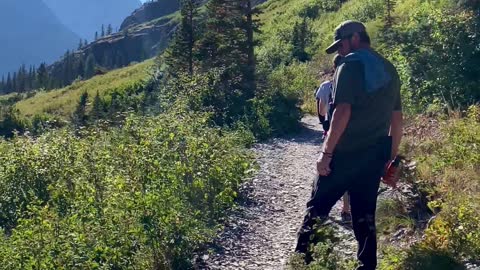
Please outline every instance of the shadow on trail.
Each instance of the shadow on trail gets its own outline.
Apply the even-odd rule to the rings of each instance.
[[[320,124],[319,124],[317,119],[308,116],[303,119],[298,128],[297,132],[273,139],[274,140],[283,139],[294,142],[302,144],[316,145],[320,147],[323,142],[322,138],[323,134],[323,131]]]

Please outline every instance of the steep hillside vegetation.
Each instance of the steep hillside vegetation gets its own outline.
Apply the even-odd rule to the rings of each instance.
[[[87,81],[78,81],[67,87],[46,92],[38,92],[32,97],[22,100],[15,105],[15,108],[19,110],[20,115],[30,118],[36,115],[41,115],[45,114],[57,117],[64,120],[68,120],[74,110],[81,95],[86,92],[93,98],[98,92],[101,98],[114,93],[121,94],[139,88],[146,83],[149,77],[149,71],[154,62],[150,60],[145,62],[110,72],[104,75],[97,76]]]
[[[265,68],[278,68],[285,73],[291,73],[307,82],[303,86],[304,99],[311,99],[313,90],[318,83],[318,79],[330,70],[330,60],[322,50],[331,42],[335,26],[347,19],[354,19],[365,22],[373,41],[373,46],[395,62],[402,77],[405,109],[411,112],[425,111],[428,107],[439,105],[451,109],[464,108],[480,100],[480,93],[477,87],[480,77],[477,63],[480,56],[478,45],[478,26],[477,8],[474,3],[451,1],[447,0],[433,3],[411,0],[397,1],[388,18],[384,1],[374,0],[348,1],[320,0],[311,1],[307,0],[285,1],[269,1],[262,6],[263,13],[260,17],[263,23],[262,32],[259,38],[263,45],[258,49],[258,57],[268,64]],[[304,21],[306,25],[305,47],[300,49],[292,40],[295,25],[300,25]],[[303,50],[311,61],[300,61],[293,51]]]
[[[42,62],[52,62],[56,60],[68,49],[74,48],[78,43],[79,37],[69,30],[41,0],[27,0],[23,1],[11,0],[2,0],[0,3],[0,31],[3,33],[0,38],[0,76],[4,75],[7,80],[7,72],[12,72],[11,75],[23,64],[27,66],[32,65],[38,65]]]

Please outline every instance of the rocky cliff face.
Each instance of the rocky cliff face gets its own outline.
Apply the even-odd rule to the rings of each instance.
[[[147,2],[125,19],[121,25],[120,29],[121,31],[136,25],[142,24],[175,12],[180,9],[180,5],[178,0],[161,0],[154,2]]]
[[[166,47],[177,24],[168,19],[160,19],[148,23],[135,26],[112,35],[98,40],[83,49],[85,54],[93,54],[99,63],[103,63],[103,66],[110,68],[126,65],[133,61],[141,61],[153,57],[161,52]]]

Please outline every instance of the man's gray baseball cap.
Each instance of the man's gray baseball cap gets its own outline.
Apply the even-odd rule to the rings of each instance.
[[[366,32],[366,28],[363,23],[355,21],[350,20],[342,22],[335,30],[334,37],[334,42],[326,49],[326,53],[331,54],[337,51],[340,43],[342,39],[345,39],[350,37],[355,33]]]

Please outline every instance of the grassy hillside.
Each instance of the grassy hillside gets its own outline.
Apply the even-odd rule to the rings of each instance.
[[[376,34],[379,23],[379,18],[383,11],[383,0],[361,0],[349,1],[341,6],[338,1],[302,0],[287,1],[283,0],[269,1],[261,6],[262,13],[258,16],[261,22],[261,33],[258,38],[262,45],[257,49],[259,61],[266,64],[261,68],[268,69],[278,69],[285,76],[294,77],[295,83],[290,86],[291,90],[300,93],[303,101],[302,108],[307,112],[314,113],[313,92],[322,80],[326,79],[331,68],[331,59],[324,54],[324,49],[333,40],[333,29],[341,22],[348,19],[355,19],[365,22],[370,33]],[[304,17],[307,21],[309,34],[306,51],[311,56],[311,61],[300,62],[292,58],[292,31],[295,23],[301,23]],[[326,3],[332,3],[332,7],[325,8]]]
[[[341,22],[348,19],[358,20],[364,22],[372,39],[373,47],[392,60],[397,67],[403,82],[404,109],[410,113],[425,112],[433,105],[440,105],[444,108],[453,109],[463,109],[480,100],[480,92],[478,88],[480,73],[477,63],[480,59],[478,45],[478,21],[473,4],[471,8],[467,2],[450,0],[434,1],[405,0],[397,1],[395,8],[392,12],[393,26],[386,27],[384,21],[386,10],[383,0],[355,0],[343,2],[332,0],[299,0],[285,1],[279,0],[266,3],[261,6],[262,13],[258,16],[261,22],[261,34],[257,37],[262,45],[256,50],[261,63],[260,67],[267,70],[275,69],[280,70],[283,76],[292,77],[294,82],[301,80],[301,83],[288,86],[294,91],[300,92],[304,101],[303,106],[306,112],[314,112],[313,91],[327,77],[331,67],[331,56],[325,55],[324,48],[331,42],[334,28]],[[293,28],[296,23],[300,23],[305,19],[308,26],[307,45],[305,50],[312,61],[300,62],[292,56],[293,47],[292,42]],[[468,72],[463,71],[468,67]]]
[[[106,96],[113,91],[120,92],[142,85],[149,77],[149,71],[153,64],[153,60],[149,60],[144,62],[110,72],[104,75],[96,76],[91,79],[84,81],[75,82],[71,85],[61,89],[56,89],[46,92],[39,92],[34,96],[18,102],[15,106],[19,111],[22,116],[29,117],[36,115],[46,114],[59,117],[65,119],[71,115],[75,108],[82,93],[86,92],[91,96],[95,96],[97,92],[102,96]]]

